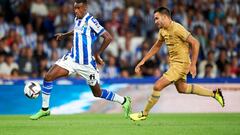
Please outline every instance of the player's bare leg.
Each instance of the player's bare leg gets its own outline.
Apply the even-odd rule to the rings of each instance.
[[[101,89],[98,83],[97,83],[93,86],[91,86],[89,85],[91,89],[93,94],[95,97],[99,97],[107,100],[117,102],[121,104],[123,108],[125,116],[125,118],[128,118],[130,113],[131,113],[131,101],[130,97],[123,97],[113,92],[109,91],[105,89]]]
[[[149,98],[147,103],[143,111],[142,111],[138,113],[134,113],[130,115],[130,118],[135,121],[144,120],[146,119],[152,107],[156,104],[160,97],[160,91],[164,88],[170,84],[171,84],[171,82],[163,76],[164,77],[162,77],[155,83],[152,94],[151,95]]]
[[[188,84],[185,82],[186,81],[181,79],[179,80],[178,81],[174,83],[179,93],[192,94],[196,94],[202,96],[206,96],[215,98],[220,104],[223,108],[224,106],[224,99],[222,95],[222,93],[220,89],[212,90],[199,86],[201,85],[193,84]]]
[[[53,81],[61,77],[64,77],[68,75],[69,71],[57,65],[54,65],[46,74],[44,78],[42,92],[42,109],[40,109],[40,111],[30,117],[30,119],[35,120],[36,120],[44,116],[46,116],[50,115],[49,103],[51,91],[53,87]]]

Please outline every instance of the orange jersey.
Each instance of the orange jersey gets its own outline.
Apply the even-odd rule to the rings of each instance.
[[[191,35],[191,33],[185,29],[182,25],[176,22],[172,21],[172,22],[168,28],[161,28],[159,31],[159,40],[166,43],[168,49],[169,59],[169,63],[177,62],[190,63],[190,47],[188,43],[186,41],[189,35]]]

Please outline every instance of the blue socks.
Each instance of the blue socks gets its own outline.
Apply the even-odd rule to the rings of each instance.
[[[48,108],[49,106],[49,102],[51,91],[53,87],[53,82],[51,81],[52,82],[43,81],[42,94],[42,108]]]
[[[45,81],[43,83],[43,87],[42,92],[43,94],[50,95],[51,93],[51,91],[53,87],[53,82],[49,82]]]
[[[123,104],[125,100],[124,97],[117,95],[119,94],[114,93],[111,91],[105,90],[107,89],[102,89],[102,93],[100,97],[101,98],[111,101],[117,102],[121,104]]]
[[[113,101],[113,99],[115,95],[113,92],[109,91],[105,90],[107,89],[102,89],[102,93],[100,97],[110,101]]]

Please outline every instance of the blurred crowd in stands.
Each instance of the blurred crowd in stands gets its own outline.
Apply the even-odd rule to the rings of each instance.
[[[172,10],[172,18],[187,28],[200,42],[200,48],[199,57],[197,65],[199,78],[211,78],[222,77],[233,78],[240,77],[240,1],[236,0],[88,0],[89,4],[89,12],[96,17],[105,28],[113,36],[113,40],[102,56],[105,61],[105,65],[100,68],[102,78],[129,77],[161,76],[168,68],[168,62],[167,47],[163,45],[159,53],[150,60],[146,62],[142,68],[142,72],[138,74],[134,73],[134,67],[143,57],[146,54],[158,37],[158,29],[154,26],[153,11],[160,6],[165,6]],[[0,0],[0,78],[5,79],[14,79],[43,77],[54,62],[64,55],[71,49],[72,43],[72,36],[61,41],[56,41],[53,34],[67,32],[73,28],[74,15],[73,10],[73,0]],[[94,50],[98,49],[102,41],[101,39],[93,45]]]

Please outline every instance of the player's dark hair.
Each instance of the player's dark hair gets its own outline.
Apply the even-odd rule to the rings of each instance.
[[[160,7],[154,11],[154,13],[159,12],[159,13],[164,14],[170,17],[171,17],[171,12],[168,8],[164,7]]]
[[[79,4],[80,3],[87,4],[88,1],[86,0],[75,0],[75,2]]]

